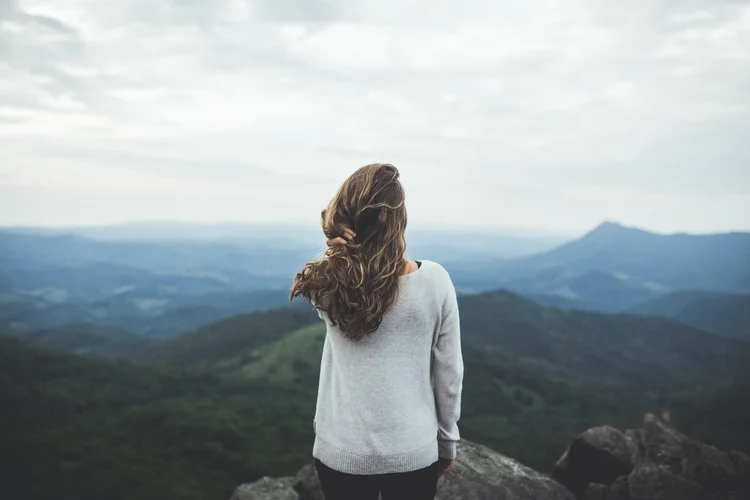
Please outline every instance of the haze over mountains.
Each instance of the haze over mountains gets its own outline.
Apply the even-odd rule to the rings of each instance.
[[[123,328],[153,336],[170,336],[230,315],[285,303],[292,276],[307,261],[316,258],[322,251],[320,231],[301,226],[228,224],[223,225],[145,224],[74,230],[14,229],[0,232],[0,325],[15,330],[50,328],[70,323],[91,322]],[[436,233],[416,230],[410,236],[410,253],[445,262],[460,259],[491,263],[499,259],[547,249],[560,242],[560,237],[539,234],[511,235],[503,233],[449,232]]]
[[[468,279],[460,275],[458,279],[478,288],[485,288],[499,285],[535,297],[543,302],[553,305],[605,311],[624,311],[648,299],[674,291],[698,289],[712,291],[750,292],[750,233],[734,233],[710,235],[660,235],[611,223],[604,223],[581,238],[546,252],[499,264],[497,268],[484,272],[477,270]]]
[[[0,232],[0,326],[12,330],[27,331],[89,321],[158,337],[167,337],[227,316],[284,304],[291,277],[307,261],[319,256],[322,248],[318,231],[296,226],[252,225],[163,225],[147,224],[75,230],[76,234],[54,230],[17,229]],[[499,233],[418,231],[408,235],[410,256],[440,261],[451,273],[460,293],[472,293],[503,288],[521,293],[549,306],[621,313],[657,297],[687,290],[713,292],[750,293],[750,233],[708,235],[661,235],[606,222],[583,237],[560,245],[559,237],[535,234],[525,235]]]

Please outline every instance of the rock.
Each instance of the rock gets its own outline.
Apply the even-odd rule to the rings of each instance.
[[[734,465],[729,455],[712,446],[702,444],[688,441],[685,448],[693,450],[683,464],[683,470],[686,475],[693,478],[706,488],[727,490],[731,488],[738,478]]]
[[[553,477],[569,488],[578,497],[582,499],[590,483],[598,483],[610,486],[618,477],[629,474],[633,467],[631,451],[624,435],[618,430],[608,426],[591,428],[575,439],[571,445],[558,462],[553,470]]]
[[[647,464],[633,471],[628,478],[629,500],[702,500],[704,497],[702,488],[698,484],[683,477],[677,475],[667,468],[656,466],[652,464]]]
[[[730,451],[728,454],[734,465],[735,470],[739,477],[750,477],[750,456],[744,453],[737,451]]]
[[[610,485],[606,494],[606,500],[630,500],[630,494],[629,490],[628,477],[622,476],[616,480],[612,485]]]
[[[568,490],[551,478],[535,471],[486,447],[463,440],[458,445],[458,459],[454,468],[439,482],[436,500],[574,500],[574,497]],[[235,492],[231,500],[324,500],[314,466],[309,465],[301,469],[295,478],[286,478],[278,480],[263,479],[257,482],[241,486]]]
[[[611,427],[598,427],[590,429],[574,440],[555,466],[553,474],[559,481],[535,471],[486,447],[464,440],[459,443],[457,464],[450,473],[439,482],[436,500],[572,500],[576,498],[583,500],[750,500],[750,456],[737,451],[723,451],[690,438],[667,426],[651,415],[646,415],[643,428],[622,433]],[[276,479],[264,478],[253,483],[240,486],[230,500],[324,500],[314,466],[308,464],[295,477]],[[570,491],[560,483],[568,485]]]
[[[610,450],[611,459],[616,457],[624,464],[615,431],[599,428],[591,429],[575,440],[569,449],[565,452],[556,466],[554,476],[572,489],[579,499],[598,500],[727,500],[750,499],[750,457],[737,451],[725,452],[690,438],[662,423],[652,415],[647,415],[642,429],[626,431],[623,436],[626,449],[632,465],[632,472],[620,473],[616,479],[603,480],[596,470],[590,449],[585,453],[576,452],[585,444],[590,448]],[[598,437],[594,439],[589,438],[593,430]]]
[[[556,481],[529,468],[488,448],[463,440],[458,446],[458,459],[455,467],[439,484],[436,500],[485,500],[490,499],[513,500],[573,500],[573,495]]]
[[[638,430],[629,429],[624,432],[625,441],[631,456],[631,462],[635,465],[638,459],[642,454],[641,443]]]
[[[299,495],[299,500],[325,500],[325,499],[321,490],[317,472],[314,465],[310,464],[302,468],[298,473],[296,477],[294,489]]]
[[[590,483],[586,489],[583,496],[585,500],[607,500],[606,497],[608,489],[608,486],[600,483]]]
[[[263,478],[253,483],[244,484],[237,488],[231,498],[231,500],[300,500],[300,498],[293,488],[295,482],[295,478],[281,478],[277,479],[267,478]]]

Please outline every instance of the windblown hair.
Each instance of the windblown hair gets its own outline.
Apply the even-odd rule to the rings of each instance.
[[[289,299],[300,296],[312,302],[317,309],[325,312],[333,325],[338,327],[350,339],[359,340],[373,332],[380,326],[384,315],[393,305],[398,294],[399,278],[405,270],[405,233],[407,222],[404,191],[399,180],[399,171],[391,164],[370,164],[359,169],[347,179],[321,215],[321,224],[327,239],[342,236],[344,227],[349,227],[357,236],[346,244],[332,246],[327,249],[323,258],[309,263],[295,276]]]

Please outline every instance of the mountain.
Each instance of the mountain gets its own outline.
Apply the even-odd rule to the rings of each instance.
[[[193,242],[131,242],[97,241],[70,234],[39,235],[22,232],[0,232],[0,328],[17,331],[48,329],[71,323],[94,323],[123,329],[156,337],[167,337],[228,316],[285,304],[293,272],[319,251],[312,247],[286,247],[281,243],[262,242],[240,246],[225,243]]]
[[[323,238],[320,226],[316,223],[311,224],[293,223],[253,223],[231,222],[203,223],[179,222],[143,222],[94,227],[44,228],[6,228],[5,232],[18,235],[55,236],[71,235],[103,242],[169,244],[219,243],[240,246],[261,246],[292,249],[321,248]],[[509,258],[537,253],[549,250],[567,241],[568,237],[554,232],[513,229],[457,229],[414,227],[410,224],[407,234],[407,240],[414,254],[437,260],[450,260],[459,256],[466,258],[476,256]]]
[[[459,298],[463,344],[467,358],[466,437],[505,451],[529,465],[543,468],[547,462],[539,458],[548,450],[545,443],[558,442],[556,432],[548,432],[538,441],[540,429],[551,429],[579,416],[576,426],[586,421],[618,425],[648,411],[675,408],[674,419],[700,438],[711,438],[712,444],[728,447],[736,446],[746,424],[724,404],[727,411],[720,429],[710,425],[711,405],[719,395],[728,394],[722,401],[734,401],[735,407],[750,407],[750,394],[741,390],[750,378],[750,343],[720,337],[705,331],[660,318],[646,318],[624,314],[611,315],[591,312],[548,308],[509,292],[498,291]],[[538,456],[527,456],[528,448],[512,440],[499,438],[504,428],[493,416],[483,432],[477,431],[475,416],[498,414],[497,408],[508,408],[494,403],[482,409],[482,403],[497,396],[490,387],[496,379],[510,380],[525,393],[546,402],[536,411],[526,410],[519,419],[505,418],[516,435],[523,435],[525,444],[534,443]],[[555,394],[562,394],[562,387],[572,388],[570,395],[576,406],[566,408],[559,414],[554,413]],[[561,384],[558,389],[548,381]]]
[[[637,277],[644,277],[658,284],[662,282],[673,287],[685,287],[692,283],[698,283],[700,288],[729,288],[744,289],[750,286],[750,260],[750,233],[736,233],[705,235],[691,235],[685,234],[663,235],[606,222],[582,238],[540,255],[529,257],[521,261],[526,265],[549,268],[562,266],[577,271],[586,271],[595,269]]]
[[[750,339],[750,294],[740,294],[697,291],[683,291],[665,295],[637,305],[631,311],[636,314],[647,316],[658,316],[668,318],[709,331],[736,338]]]
[[[290,273],[278,271],[278,265],[287,268],[304,263],[305,259],[301,254],[294,259],[275,247],[257,250],[205,244],[154,244],[99,242],[69,235],[46,236],[0,233],[0,329],[23,332],[54,328],[73,323],[89,323],[127,330],[157,338],[169,337],[218,320],[224,317],[287,304]],[[267,258],[271,253],[278,259]],[[256,256],[262,265],[252,259]]]
[[[70,230],[78,233],[26,230],[0,231],[0,304],[32,298],[56,311],[126,292],[138,300],[137,308],[185,309],[181,306],[185,297],[286,290],[294,273],[322,251],[322,239],[313,228],[265,225],[155,225]],[[709,235],[661,235],[606,222],[578,240],[555,247],[562,239],[554,236],[504,232],[408,230],[410,256],[442,262],[450,272],[460,293],[472,293],[502,288],[510,289],[552,306],[618,313],[669,292],[688,289],[724,292],[750,292],[750,233],[736,233]],[[92,319],[71,313],[72,320],[88,322]],[[44,325],[34,324],[33,328],[57,326],[60,322]],[[108,323],[132,331],[132,325]],[[165,297],[178,303],[164,305]],[[207,297],[200,305],[209,304]]]
[[[323,246],[320,230],[288,225],[255,225],[146,224],[65,230],[20,229],[0,231],[0,329],[19,332],[47,330],[73,323],[95,324],[126,330],[156,338],[166,338],[233,315],[285,305],[293,274],[308,261],[319,255]],[[549,236],[463,231],[409,231],[411,250],[434,260],[495,262],[498,256],[514,256],[550,248],[561,240]]]
[[[693,289],[732,292],[750,292],[750,233],[736,233],[705,235],[689,235],[685,234],[661,235],[612,223],[605,223],[583,237],[545,253],[497,263],[490,267],[477,267],[468,262],[449,270],[455,275],[457,285],[467,291],[503,287],[538,299],[544,303],[580,309],[589,309],[614,312],[625,311],[642,302],[676,290]]]
[[[6,231],[18,234],[45,235],[74,235],[93,240],[116,242],[157,243],[192,242],[220,242],[241,245],[263,242],[272,244],[281,242],[285,246],[310,246],[320,242],[321,229],[314,224],[286,223],[202,222],[155,221],[153,222],[132,222],[110,225],[55,228],[22,227],[18,228],[7,228]]]
[[[10,332],[26,332],[59,328],[71,324],[93,324],[116,329],[124,329],[153,338],[168,338],[233,315],[282,306],[288,303],[288,289],[238,292],[228,291],[211,291],[185,285],[190,280],[183,280],[183,286],[167,284],[177,282],[174,278],[155,278],[154,282],[148,283],[148,276],[137,285],[130,274],[117,273],[123,280],[110,283],[117,288],[102,287],[101,293],[91,293],[92,299],[72,298],[73,292],[62,284],[14,293],[0,294],[0,327]],[[86,278],[81,277],[74,286],[85,286]],[[49,273],[47,280],[55,280],[55,273]],[[144,275],[138,271],[137,276]]]
[[[539,367],[559,378],[616,391],[617,387],[635,388],[647,386],[650,392],[666,394],[681,387],[700,386],[714,383],[723,384],[733,382],[739,374],[746,373],[744,366],[750,354],[750,344],[730,339],[719,338],[705,331],[660,318],[646,318],[626,314],[610,315],[592,312],[547,308],[510,292],[498,291],[459,298],[463,344],[474,346],[502,348],[522,363]]]
[[[221,242],[199,241],[178,242],[97,241],[72,234],[42,235],[0,231],[0,266],[7,272],[18,270],[76,269],[82,271],[88,266],[105,265],[147,271],[157,274],[208,278],[214,281],[228,283],[253,289],[267,288],[269,278],[283,279],[286,284],[291,269],[296,269],[321,251],[321,245],[290,246],[282,242],[275,243],[261,240],[255,244],[239,245]]]

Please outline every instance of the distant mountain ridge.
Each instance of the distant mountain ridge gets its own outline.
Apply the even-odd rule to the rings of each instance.
[[[187,242],[100,241],[69,234],[38,235],[26,231],[0,232],[0,327],[29,331],[81,322],[98,323],[160,337],[170,336],[227,316],[257,309],[283,305],[292,276],[307,261],[319,256],[321,247],[291,244],[289,238],[244,235],[244,244],[206,240]],[[410,256],[440,261],[449,271],[460,293],[473,293],[507,288],[553,307],[623,313],[644,302],[672,292],[688,290],[750,293],[750,233],[732,233],[712,235],[662,235],[606,222],[579,239],[535,255],[511,258],[512,253],[541,244],[539,240],[509,242],[499,235],[464,232],[417,234],[410,241]],[[176,234],[188,233],[191,227],[178,228]],[[217,228],[218,234],[234,228]],[[143,327],[143,319],[152,323]]]
[[[325,245],[320,229],[286,225],[262,224],[251,225],[147,224],[63,230],[23,228],[0,231],[0,330],[23,332],[52,329],[74,323],[89,323],[118,328],[158,338],[170,337],[229,316],[286,304],[293,275],[307,262],[320,256]],[[409,230],[410,251],[428,255],[434,260],[485,261],[493,263],[498,255],[515,256],[553,247],[560,239],[536,234],[526,237],[489,232],[430,232]]]
[[[601,225],[581,238],[544,253],[499,263],[494,269],[472,269],[470,265],[464,265],[455,269],[458,283],[465,288],[507,288],[538,299],[542,302],[563,307],[609,311],[626,311],[639,303],[670,292],[687,289],[730,292],[750,292],[750,233],[733,233],[706,235],[689,235],[685,234],[661,235],[608,222]]]

